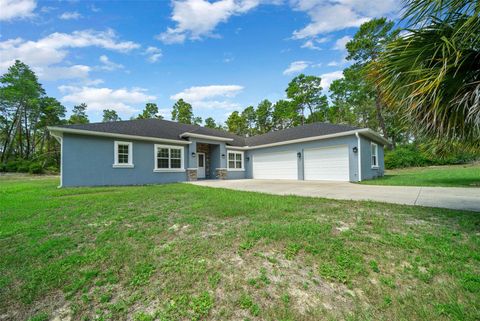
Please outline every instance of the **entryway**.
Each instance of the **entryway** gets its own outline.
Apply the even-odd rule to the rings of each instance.
[[[197,153],[197,178],[200,179],[205,179],[206,177],[206,162],[205,153]]]

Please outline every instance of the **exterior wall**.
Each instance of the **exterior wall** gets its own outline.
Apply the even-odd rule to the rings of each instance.
[[[133,168],[113,168],[114,158],[114,141],[117,139],[111,138],[65,134],[64,133],[62,141],[62,186],[91,186],[114,185],[130,185],[153,184],[186,181],[186,172],[154,172],[154,148],[155,142],[139,141],[134,140],[118,139],[120,141],[131,141],[133,144]],[[187,166],[187,154],[188,147],[184,147],[184,166]]]
[[[194,139],[190,139],[191,144],[184,146],[184,168],[179,172],[154,172],[155,162],[154,148],[155,142],[120,139],[118,141],[128,141],[133,143],[133,168],[113,168],[114,158],[114,143],[116,139],[112,138],[64,134],[62,141],[62,186],[140,185],[145,184],[154,184],[187,181],[187,168],[197,169],[197,150],[202,151],[202,144],[208,144],[208,161],[209,167],[206,178],[218,178],[237,179],[252,178],[253,172],[253,158],[259,154],[281,151],[291,151],[303,155],[298,159],[298,180],[304,180],[303,170],[304,150],[310,148],[317,148],[344,145],[348,145],[349,155],[349,167],[350,181],[358,181],[358,153],[353,153],[353,147],[357,147],[357,137],[353,135],[309,142],[285,145],[244,151],[244,171],[227,171],[227,147],[224,142]],[[371,169],[371,156],[370,139],[361,136],[362,179],[369,179],[384,175],[384,153],[383,146],[378,143],[378,157],[379,165],[378,169]],[[191,155],[195,151],[195,158]]]
[[[242,171],[228,171],[227,169],[227,179],[245,179],[246,177],[246,170]]]
[[[270,152],[291,151],[297,153],[301,152],[302,158],[297,158],[298,164],[298,179],[303,181],[304,177],[303,164],[304,157],[303,157],[305,149],[315,148],[330,147],[341,145],[347,145],[349,152],[349,167],[350,181],[358,181],[358,162],[357,153],[353,153],[353,147],[357,146],[357,140],[356,136],[353,135],[347,136],[315,141],[309,142],[292,144],[252,150],[246,151],[245,158],[250,156],[250,161],[245,163],[245,167],[246,171],[245,178],[253,178],[253,158],[257,155]]]
[[[372,179],[378,177],[384,176],[384,147],[377,143],[378,149],[378,168],[372,168],[371,163],[371,141],[367,138],[361,136],[361,151],[362,163],[362,180]]]

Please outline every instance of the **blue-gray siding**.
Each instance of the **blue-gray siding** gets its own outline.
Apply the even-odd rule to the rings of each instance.
[[[90,136],[72,135],[64,134],[62,143],[63,147],[62,154],[62,186],[88,186],[111,185],[130,185],[153,184],[186,181],[186,172],[154,172],[154,142],[119,139],[119,141],[131,141],[133,144],[133,160],[134,168],[113,168],[114,160],[114,143],[115,139]],[[184,151],[186,153],[188,148],[187,146]]]
[[[155,159],[154,150],[155,142],[134,140],[118,139],[120,141],[128,141],[133,143],[133,160],[134,168],[113,168],[114,158],[114,143],[116,139],[103,137],[64,134],[62,144],[62,186],[129,185],[154,184],[186,181],[186,172],[154,172]],[[353,153],[353,148],[357,146],[358,139],[355,135],[313,141],[244,151],[244,171],[227,171],[227,179],[237,179],[252,178],[252,160],[255,155],[272,152],[285,151],[300,152],[302,157],[298,159],[298,179],[302,181],[304,177],[303,154],[305,149],[344,145],[348,146],[349,154],[349,165],[350,181],[358,181],[358,153]],[[227,168],[227,147],[224,142],[195,139],[190,139],[191,143],[184,146],[184,169],[197,167],[197,157],[192,153],[196,152],[197,143],[205,143],[210,144],[211,162],[210,167],[214,174],[216,168]],[[383,147],[378,143],[378,153],[379,169],[371,169],[371,151],[369,139],[361,137],[362,173],[362,179],[370,179],[378,176],[382,176],[384,171]]]

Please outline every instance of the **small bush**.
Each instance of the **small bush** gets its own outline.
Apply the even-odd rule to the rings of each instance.
[[[34,174],[39,174],[43,173],[43,168],[41,164],[39,163],[31,163],[29,167],[29,173]]]
[[[8,172],[17,172],[17,168],[19,164],[19,161],[10,161],[5,164],[5,171]]]
[[[45,168],[45,171],[50,174],[57,174],[61,171],[60,170],[58,166],[49,166]]]
[[[436,155],[423,151],[414,144],[409,145],[399,146],[393,150],[387,151],[386,150],[384,159],[385,163],[385,168],[389,169],[411,167],[420,167],[438,165],[443,165],[464,164],[475,160],[479,155],[458,152],[443,156]]]
[[[6,172],[7,171],[6,168],[6,164],[2,163],[1,165],[0,163],[0,172]]]
[[[27,160],[19,160],[17,166],[17,172],[24,173],[28,173],[30,168],[31,162]]]

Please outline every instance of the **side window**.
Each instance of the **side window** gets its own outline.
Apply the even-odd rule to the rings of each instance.
[[[371,143],[371,164],[372,168],[378,168],[378,145],[374,143]]]
[[[155,166],[154,170],[162,171],[163,170],[180,170],[183,168],[184,158],[183,151],[183,147],[164,145],[155,145]]]
[[[115,141],[114,146],[114,162],[113,166],[116,167],[133,167],[133,143],[129,142]]]
[[[243,155],[245,154],[242,152],[236,152],[230,151],[229,150],[228,155],[227,169],[232,170],[244,170]]]

